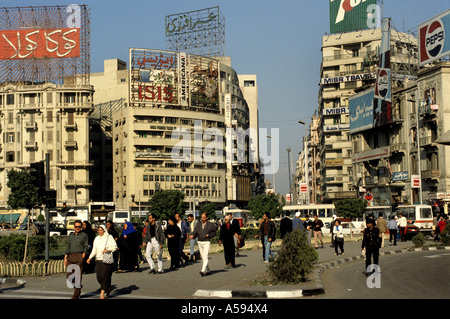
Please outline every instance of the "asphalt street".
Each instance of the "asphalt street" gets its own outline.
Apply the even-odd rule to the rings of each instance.
[[[269,286],[259,284],[266,274],[267,264],[263,264],[261,248],[256,250],[244,250],[236,260],[237,267],[233,269],[225,269],[225,263],[223,253],[210,254],[210,261],[211,275],[200,277],[201,261],[196,261],[176,270],[167,270],[171,261],[164,261],[165,274],[149,274],[148,263],[141,265],[141,272],[114,273],[112,279],[114,289],[109,299],[167,299],[191,299],[202,298],[202,294],[198,297],[198,291],[221,291],[225,290],[244,291],[267,291],[288,290],[293,291],[317,284],[313,278],[301,285]],[[22,285],[9,286],[0,284],[0,298],[12,298],[33,299],[37,298],[66,299],[71,298],[72,290],[67,287],[64,273],[42,277],[35,277],[17,278],[27,281]],[[334,249],[329,247],[329,243],[325,243],[325,247],[317,249],[319,256],[319,264],[338,259],[361,255],[361,241],[351,241],[347,239],[344,246],[345,250],[345,256],[335,256]],[[84,274],[82,281],[83,287],[81,298],[86,299],[95,299],[99,297],[98,285],[95,274]],[[413,246],[412,241],[400,243],[396,246],[387,246],[380,251],[389,251],[405,249]]]

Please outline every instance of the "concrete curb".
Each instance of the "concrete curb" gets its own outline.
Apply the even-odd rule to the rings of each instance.
[[[313,278],[316,284],[315,286],[303,289],[289,290],[197,290],[194,295],[194,297],[203,298],[257,298],[280,299],[300,298],[301,297],[318,295],[326,293],[322,281],[322,275],[326,270],[331,269],[337,266],[356,261],[364,260],[365,256],[359,255],[361,256],[344,257],[336,260],[320,263],[313,272]],[[391,251],[380,252],[380,256],[385,256],[411,252],[446,250],[450,250],[450,246],[438,246],[436,247],[410,248]]]
[[[0,286],[1,284],[14,285],[22,285],[26,283],[26,281],[24,280],[19,279],[5,278],[0,278]]]

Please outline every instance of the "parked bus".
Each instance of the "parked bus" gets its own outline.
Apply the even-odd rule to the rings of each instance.
[[[237,219],[239,221],[240,227],[242,227],[247,223],[251,216],[251,211],[249,210],[234,208],[236,209],[228,209],[223,211],[224,216],[229,214],[230,212],[232,215],[233,219]]]
[[[108,213],[108,220],[112,221],[115,224],[123,224],[127,221],[131,221],[131,214],[129,211],[125,210],[118,210],[120,211],[115,211]]]
[[[397,217],[400,213],[405,216],[408,222],[413,224],[418,227],[420,231],[426,234],[431,234],[433,222],[433,216],[432,207],[429,205],[402,205],[397,207],[397,210],[394,212]]]
[[[308,215],[312,220],[314,215],[317,215],[321,219],[324,224],[330,224],[333,218],[333,215],[336,215],[336,212],[334,204],[311,204],[309,205],[288,205],[283,207],[283,216],[286,211],[289,211],[291,214],[292,219],[296,212],[300,212],[300,218],[304,219]]]

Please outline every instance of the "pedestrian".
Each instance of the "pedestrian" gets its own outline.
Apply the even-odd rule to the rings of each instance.
[[[439,215],[438,213],[434,213],[432,228],[432,235],[434,239],[434,241],[439,241],[439,231],[438,227],[439,219]]]
[[[143,240],[143,245],[146,249],[145,248],[145,253],[146,259],[150,267],[149,273],[163,273],[163,259],[162,257],[163,247],[165,240],[165,236],[164,232],[160,223],[156,221],[156,215],[152,212],[148,217],[147,228],[146,226],[145,236]],[[154,251],[157,262],[157,269],[156,271],[155,266],[152,255]]]
[[[117,243],[119,236],[114,224],[111,220],[107,220],[106,223],[107,232],[113,237],[117,245]],[[118,249],[115,251],[113,253],[114,262],[113,267],[113,271],[115,271],[118,269],[119,251],[119,246]]]
[[[197,238],[193,239],[190,238],[190,234],[191,236],[193,232],[198,221],[195,219],[193,214],[188,214],[188,218],[189,230],[190,250],[189,261],[194,261],[195,250],[195,246],[197,243]]]
[[[134,228],[135,229],[137,234],[136,237],[136,248],[138,256],[138,270],[140,266],[139,265],[144,263],[144,259],[142,251],[143,243],[143,231],[141,227],[136,223],[132,223]]]
[[[167,240],[167,244],[170,257],[171,261],[170,269],[175,269],[180,267],[181,258],[180,253],[180,239],[182,234],[181,230],[177,224],[177,218],[173,216],[169,216],[168,225],[164,233]]]
[[[288,233],[292,232],[293,228],[293,222],[291,218],[290,217],[290,211],[286,211],[285,217],[280,221],[280,238],[283,239]]]
[[[118,272],[120,273],[125,270],[130,271],[137,271],[138,267],[137,239],[137,233],[133,226],[131,222],[126,221],[123,226],[122,234],[119,238],[117,243],[119,248],[119,267]]]
[[[307,232],[307,236],[308,244],[311,244],[312,233],[314,225],[314,223],[310,218],[309,220],[309,215],[307,215],[305,216],[304,227]]]
[[[363,234],[362,247],[362,251],[365,256],[365,265],[366,267],[363,273],[366,275],[370,275],[375,269],[371,272],[369,272],[369,266],[374,265],[378,265],[379,257],[379,251],[381,243],[380,240],[380,234],[379,230],[375,225],[375,219],[367,219],[366,222],[367,227],[364,230]]]
[[[228,213],[228,215],[230,218],[230,223],[235,229],[237,236],[233,237],[234,239],[235,248],[235,252],[236,256],[239,256],[239,251],[241,239],[241,233],[240,224],[239,220],[233,218],[233,217],[232,213]]]
[[[228,269],[231,267],[235,268],[235,240],[238,236],[236,229],[231,223],[231,217],[228,215],[224,217],[224,222],[220,228],[219,248],[223,242],[224,250],[224,254],[226,267],[224,268]]]
[[[183,264],[182,258],[185,262],[184,264],[187,264],[189,260],[189,257],[185,254],[184,250],[184,246],[187,241],[188,241],[189,227],[187,223],[181,218],[181,214],[176,212],[175,217],[176,221],[176,225],[180,228],[181,234],[179,246],[180,264],[183,265]]]
[[[402,242],[406,242],[406,233],[407,221],[405,215],[404,217],[402,213],[399,213],[399,218],[398,223],[400,232],[401,240]]]
[[[295,217],[292,221],[292,231],[300,230],[304,230],[304,227],[303,222],[300,217],[301,216],[300,212],[296,212]]]
[[[392,244],[393,241],[393,245],[396,246],[397,238],[397,230],[398,224],[397,226],[397,221],[394,216],[391,216],[391,217],[388,223],[387,222],[387,227],[389,231],[389,242],[391,246]]]
[[[379,215],[379,217],[376,222],[376,226],[379,230],[380,232],[381,248],[384,248],[384,240],[386,237],[388,230],[387,223],[384,217],[382,212],[380,212]]]
[[[199,250],[202,260],[202,268],[199,275],[203,276],[207,275],[210,273],[208,257],[209,253],[210,245],[210,241],[216,234],[216,226],[212,222],[208,221],[207,213],[203,212],[201,216],[201,222],[197,223],[197,224],[191,236],[191,240],[192,239],[198,238],[198,243]]]
[[[271,257],[275,257],[274,253],[271,250],[272,243],[275,241],[276,231],[274,222],[270,220],[270,213],[267,212],[263,214],[263,218],[259,228],[259,233],[255,237],[256,239],[259,235],[262,240],[263,244],[263,255],[264,263],[269,263]]]
[[[337,217],[338,216],[334,215],[332,216],[332,220],[330,224],[330,239],[331,243],[330,246],[331,248],[335,247],[334,238],[336,237],[333,235],[333,231],[335,224],[335,220],[336,222]]]
[[[83,268],[84,264],[84,260],[89,248],[88,241],[88,237],[86,233],[82,232],[82,224],[81,220],[76,220],[74,223],[74,231],[69,236],[67,242],[67,247],[65,253],[64,260],[64,264],[67,268],[71,265],[75,265],[79,267],[79,282],[80,286],[76,285],[74,287],[74,293],[71,299],[79,299],[81,294],[81,287]],[[66,279],[73,274],[70,272],[66,272]]]
[[[341,226],[341,221],[337,219],[334,222],[333,231],[334,241],[335,255],[339,255],[338,251],[338,247],[340,250],[342,255],[344,255],[344,239],[343,226]]]
[[[32,236],[36,236],[39,232],[39,230],[37,226],[32,222],[30,220],[30,228],[29,228],[31,231]]]
[[[443,232],[445,228],[447,223],[446,222],[446,216],[443,214],[441,214],[439,223],[438,224],[439,233],[442,233]]]
[[[109,234],[105,225],[100,225],[97,230],[98,236],[96,236],[93,242],[93,246],[90,254],[87,260],[87,264],[91,264],[91,259],[95,257],[96,270],[96,274],[97,280],[100,285],[101,292],[100,295],[100,299],[105,299],[105,292],[108,297],[112,289],[111,285],[113,269],[113,260],[111,260],[111,264],[106,258],[106,254],[110,253],[111,254],[117,250],[117,246],[116,242],[113,237]]]
[[[89,249],[86,255],[89,256],[92,250],[94,239],[95,241],[96,235],[94,231],[93,231],[91,223],[88,221],[83,221],[83,227],[82,231],[87,234],[88,238],[88,241]],[[95,266],[97,266],[93,263],[91,264],[87,264],[87,259],[83,268],[84,273],[86,274],[95,272]]]
[[[317,239],[318,237],[321,243],[321,248],[325,247],[324,246],[323,244],[322,233],[322,229],[321,229],[324,225],[322,221],[319,219],[317,215],[314,215],[313,227],[314,235],[315,246],[316,250],[318,247],[318,243]]]

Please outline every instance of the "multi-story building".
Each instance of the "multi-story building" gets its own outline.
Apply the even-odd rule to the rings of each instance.
[[[348,99],[357,92],[373,86],[375,83],[382,33],[381,29],[372,29],[324,36],[322,40],[322,55],[321,78],[319,97],[319,156],[321,161],[320,172],[320,198],[322,202],[332,202],[339,199],[354,198],[358,196],[358,185],[353,170],[352,156],[354,152],[351,138],[359,138],[349,135],[350,125],[348,103]],[[392,31],[391,36],[392,55],[391,60],[392,73],[399,76],[400,81],[393,86],[403,85],[404,75],[410,74],[415,62],[411,58],[417,51],[417,40],[408,34]]]
[[[218,209],[231,203],[244,207],[252,195],[252,184],[255,174],[255,167],[249,163],[249,149],[252,141],[245,135],[243,140],[234,133],[227,140],[227,128],[247,130],[253,123],[250,119],[250,113],[257,119],[257,95],[256,76],[246,76],[240,81],[236,72],[231,68],[229,58],[216,59],[201,57],[191,62],[192,66],[189,81],[202,81],[202,76],[216,74],[219,82],[217,89],[217,102],[208,104],[203,97],[204,91],[198,91],[189,104],[149,102],[153,97],[148,88],[143,89],[131,83],[125,63],[118,60],[106,60],[104,73],[91,74],[91,82],[95,88],[95,106],[110,106],[112,111],[110,117],[112,145],[112,175],[113,197],[117,209],[146,210],[155,191],[172,189],[183,191],[191,208],[207,202],[215,202]],[[175,155],[181,155],[179,149],[182,144],[189,147],[187,157],[180,161]],[[244,161],[235,161],[237,154],[243,150]],[[205,157],[207,149],[216,161],[207,161]],[[140,74],[135,70],[131,70],[131,77],[139,79]],[[179,93],[175,88],[170,95],[176,99]],[[214,89],[214,83],[210,82],[206,89]],[[250,90],[244,96],[242,88]],[[134,96],[135,88],[142,91]],[[232,151],[227,153],[227,142]],[[184,133],[188,135],[188,140],[184,140]],[[131,104],[128,88],[131,92]],[[249,102],[245,99],[249,95]]]
[[[8,170],[26,168],[32,163],[44,161],[49,153],[50,171],[50,188],[56,190],[57,198],[57,207],[61,207],[64,202],[70,207],[75,208],[87,207],[90,197],[90,189],[92,182],[90,175],[90,171],[93,165],[89,157],[89,116],[93,108],[93,95],[94,91],[92,85],[62,84],[58,85],[49,82],[31,85],[23,83],[4,83],[0,88],[0,110],[1,114],[0,125],[3,137],[1,141],[0,162],[0,206],[6,207],[10,189],[6,186]]]

